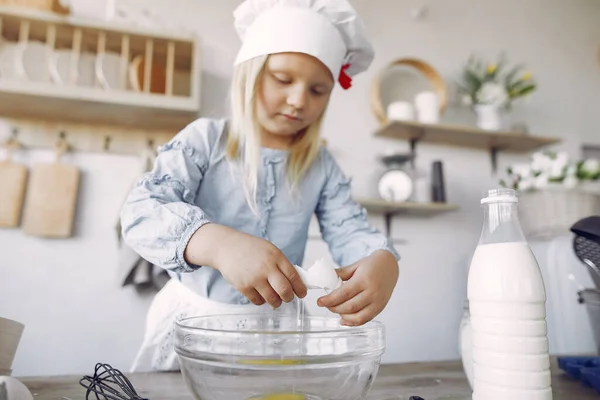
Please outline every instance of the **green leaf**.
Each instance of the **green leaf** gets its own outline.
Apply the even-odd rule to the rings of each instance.
[[[492,80],[496,79],[496,77],[500,76],[507,62],[507,59],[505,53],[501,53],[496,63],[496,67],[493,73],[489,74],[488,72],[487,76]]]
[[[465,73],[465,79],[469,85],[470,84],[473,87],[479,88],[483,81],[483,79],[478,76],[475,72],[470,70],[466,70]]]
[[[582,167],[584,163],[584,161],[580,161],[577,163],[576,176],[577,178],[581,180],[581,179],[585,179],[586,174]]]
[[[519,79],[520,80],[515,81],[512,85],[508,86],[508,91],[511,92],[517,92],[528,86],[532,85],[532,82],[528,81],[524,81]]]
[[[526,95],[532,92],[536,89],[536,85],[534,84],[529,84],[518,91],[516,95],[517,97],[521,97]]]
[[[518,87],[508,90],[509,95],[511,99],[522,97],[532,92],[536,89],[536,85],[534,84],[529,84],[526,86],[522,87]]]
[[[524,66],[520,64],[511,69],[507,74],[505,78],[506,85],[507,87],[511,87],[513,86],[515,82],[513,81],[515,77],[518,73]]]

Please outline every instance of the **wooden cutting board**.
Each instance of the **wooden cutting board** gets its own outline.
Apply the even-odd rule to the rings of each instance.
[[[72,233],[80,175],[78,167],[60,162],[46,164],[39,164],[33,167],[30,175],[23,218],[23,231],[29,235],[54,238],[63,238],[70,237]]]
[[[18,227],[21,216],[23,200],[26,186],[28,171],[26,166],[15,163],[9,160],[0,161],[0,227],[11,228]]]

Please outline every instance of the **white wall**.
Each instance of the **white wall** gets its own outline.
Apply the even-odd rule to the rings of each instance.
[[[370,83],[376,72],[391,60],[405,56],[421,57],[434,65],[451,82],[472,50],[491,57],[505,49],[514,62],[526,62],[540,83],[540,90],[530,102],[517,109],[535,133],[565,138],[564,148],[576,152],[580,138],[597,136],[600,70],[595,58],[600,39],[600,3],[594,0],[561,1],[557,0],[503,1],[481,0],[429,1],[429,17],[417,23],[409,18],[410,11],[422,1],[358,0],[353,2],[366,20],[378,55],[371,70],[355,80],[353,90],[335,92],[324,133],[341,165],[353,178],[356,195],[372,195],[377,156],[389,148],[406,149],[406,143],[372,138],[376,124],[370,110],[369,97]],[[116,247],[114,227],[120,203],[138,170],[137,158],[84,154],[72,159],[84,171],[75,239],[50,241],[26,237],[17,230],[0,230],[0,315],[26,322],[27,328],[14,367],[16,375],[56,374],[90,372],[98,360],[126,370],[142,337],[144,315],[150,300],[118,286],[116,279]],[[418,166],[427,172],[432,160],[444,159],[449,201],[461,205],[461,211],[429,219],[397,218],[392,236],[407,242],[397,246],[402,256],[400,282],[387,310],[379,317],[387,324],[388,346],[384,362],[457,358],[457,332],[465,290],[468,264],[479,233],[481,216],[478,201],[482,191],[495,185],[487,155],[478,151],[432,146],[420,146]],[[160,0],[125,0],[125,4],[135,11],[152,4],[151,12],[160,16],[171,25],[196,30],[204,39],[203,115],[221,115],[225,109],[225,95],[238,42],[231,25],[231,13],[239,0],[181,0],[177,3]],[[324,244],[316,242],[308,247],[307,262],[327,252]],[[470,121],[470,115],[451,106],[447,119]],[[43,151],[29,155],[31,162],[48,156]],[[518,158],[500,156],[503,164]],[[373,222],[382,228],[381,218],[372,216]]]

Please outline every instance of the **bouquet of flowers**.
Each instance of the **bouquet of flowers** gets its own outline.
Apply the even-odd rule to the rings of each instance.
[[[480,105],[488,105],[509,108],[513,100],[527,95],[533,92],[537,87],[530,72],[523,72],[523,65],[518,65],[505,71],[507,62],[504,56],[500,57],[498,62],[494,63],[486,63],[475,56],[471,56],[468,61],[462,74],[462,78],[458,85],[464,103],[469,106]]]
[[[579,186],[583,183],[597,183],[600,189],[600,161],[592,158],[581,160],[570,160],[567,154],[563,152],[557,153],[547,151],[533,153],[529,163],[511,166],[507,168],[507,179],[503,179],[499,182],[502,186],[511,188],[522,192],[543,189],[556,185],[568,189],[573,189]]]

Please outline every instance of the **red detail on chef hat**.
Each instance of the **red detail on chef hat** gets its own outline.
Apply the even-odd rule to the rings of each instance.
[[[340,74],[338,80],[343,89],[348,89],[351,87],[352,79],[346,72],[346,71],[350,66],[350,64],[346,64],[342,66]]]

